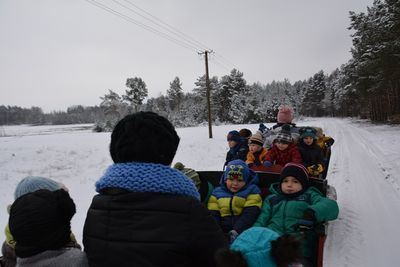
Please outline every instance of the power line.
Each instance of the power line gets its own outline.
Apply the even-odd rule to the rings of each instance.
[[[180,38],[184,39],[185,41],[191,43],[201,49],[198,50],[210,50],[207,46],[198,41],[186,34],[174,27],[168,24],[150,13],[129,1],[130,0],[123,0],[137,9],[149,16],[150,17],[147,17],[132,9],[120,3],[116,0],[112,0],[115,2],[136,14],[142,17],[156,25],[173,34]]]
[[[192,51],[196,52],[198,51],[197,47],[195,47],[192,45],[182,42],[182,41],[170,36],[167,34],[159,31],[132,18],[107,6],[98,2],[94,0],[85,0],[85,1],[102,9],[129,22],[134,24],[161,37]]]
[[[128,0],[122,0],[125,2],[144,13],[149,17],[143,15],[131,8],[123,4],[117,0],[112,0],[113,2],[135,14],[149,21],[155,25],[160,28],[160,30],[134,19],[130,16],[122,13],[95,0],[85,0],[85,1],[102,9],[131,23],[136,25],[140,27],[174,43],[180,46],[195,52],[199,54],[199,51],[211,51],[207,46],[199,42],[188,35],[182,32],[176,28],[166,23],[160,19],[143,9]],[[234,68],[238,69],[232,62],[225,57],[218,53],[212,52],[215,56],[213,60],[216,64],[229,72]],[[161,31],[161,29],[170,33],[170,34]],[[229,68],[228,65],[234,66],[233,68]],[[169,35],[173,34],[174,36]]]

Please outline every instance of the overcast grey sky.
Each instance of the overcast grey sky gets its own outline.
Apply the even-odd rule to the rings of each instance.
[[[366,12],[366,7],[372,5],[373,0],[249,0],[245,1],[227,0],[94,0],[25,0],[0,0],[0,105],[16,105],[24,107],[39,106],[46,112],[54,110],[63,110],[72,105],[98,105],[101,97],[111,89],[122,95],[126,88],[124,83],[128,77],[141,77],[147,85],[150,98],[165,92],[176,75],[180,78],[185,92],[191,91],[197,78],[204,74],[204,59],[196,53],[196,48],[178,45],[94,5],[99,3],[119,12],[131,20],[135,20],[176,37],[133,12],[145,11],[189,36],[202,44],[202,48],[209,48],[216,52],[209,60],[210,76],[224,76],[235,67],[244,73],[244,78],[250,83],[257,82],[266,83],[287,78],[292,82],[309,77],[321,69],[328,73],[349,60],[351,45],[349,11]]]

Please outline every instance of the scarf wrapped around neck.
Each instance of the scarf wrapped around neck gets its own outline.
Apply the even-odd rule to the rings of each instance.
[[[200,196],[193,182],[179,171],[171,168],[165,165],[152,163],[143,163],[133,162],[131,163],[119,163],[111,165],[106,171],[104,175],[96,182],[96,191],[99,192],[106,188],[121,188],[133,192],[148,192],[190,196],[200,200]]]

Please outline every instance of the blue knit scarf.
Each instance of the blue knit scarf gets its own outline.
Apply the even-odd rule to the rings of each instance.
[[[103,189],[112,187],[125,189],[132,192],[149,192],[191,196],[200,200],[200,196],[193,182],[179,171],[161,164],[147,163],[119,163],[111,165],[100,179],[96,183],[96,191],[99,192]]]

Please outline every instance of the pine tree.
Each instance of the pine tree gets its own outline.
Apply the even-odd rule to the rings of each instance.
[[[179,77],[175,77],[175,79],[170,83],[170,87],[167,91],[167,97],[169,98],[171,110],[179,109],[177,110],[179,110],[181,102],[183,97],[183,93],[182,84],[180,81]]]
[[[126,82],[126,85],[129,89],[124,92],[127,94],[122,96],[123,100],[127,101],[131,106],[136,113],[139,109],[139,107],[143,104],[143,100],[148,96],[148,91],[145,83],[141,78],[137,77],[133,78],[128,78]]]

